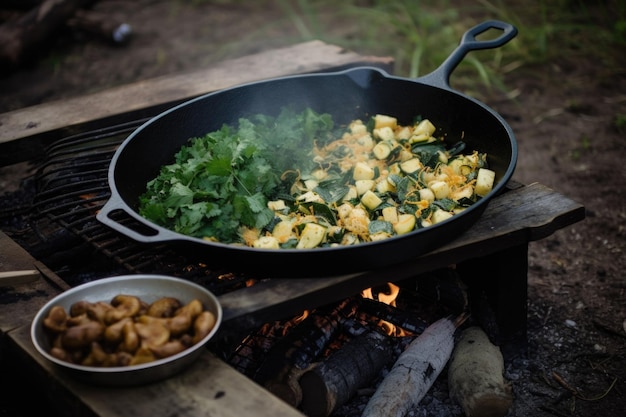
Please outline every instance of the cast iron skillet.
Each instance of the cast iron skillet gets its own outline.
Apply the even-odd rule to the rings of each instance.
[[[449,84],[449,76],[469,51],[500,47],[518,34],[515,26],[499,21],[486,21],[467,31],[458,46],[438,69],[416,80],[392,76],[376,68],[363,67],[337,72],[292,76],[251,83],[208,94],[179,105],[151,119],[131,134],[120,146],[112,159],[108,177],[112,195],[97,216],[99,221],[133,239],[148,244],[165,244],[217,268],[225,267],[234,271],[249,271],[283,277],[328,276],[380,268],[405,261],[423,254],[454,239],[471,226],[482,214],[491,198],[501,192],[512,175],[517,161],[517,145],[512,130],[500,115],[479,101],[453,90]],[[364,120],[378,113],[396,116],[400,123],[409,124],[417,114],[427,118],[451,138],[463,138],[467,145],[466,152],[477,151],[488,154],[489,167],[496,172],[496,183],[491,193],[464,211],[441,223],[382,241],[332,248],[268,250],[211,242],[170,231],[143,218],[137,212],[139,197],[145,190],[146,183],[157,175],[162,166],[173,162],[173,156],[187,140],[221,128],[223,124],[236,124],[239,118],[259,113],[276,116],[286,104],[303,111],[307,106],[318,112],[329,112],[337,123],[348,123],[355,118]],[[502,31],[496,39],[476,40],[477,36],[491,29]]]

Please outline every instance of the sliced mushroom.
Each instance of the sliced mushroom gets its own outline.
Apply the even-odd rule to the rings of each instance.
[[[60,306],[53,306],[46,317],[43,322],[44,327],[49,330],[55,333],[61,333],[65,331],[67,327],[67,320],[68,316],[64,308]]]
[[[130,295],[121,294],[117,295],[111,300],[111,304],[114,308],[105,312],[105,322],[109,324],[116,322],[126,317],[131,317],[137,314],[140,310],[141,306],[141,302],[138,297]]]

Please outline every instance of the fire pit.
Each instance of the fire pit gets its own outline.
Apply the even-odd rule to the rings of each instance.
[[[413,339],[439,318],[470,313],[472,323],[480,323],[507,356],[523,354],[525,338],[527,245],[583,218],[583,207],[539,184],[526,186],[512,182],[501,196],[493,200],[480,220],[466,234],[431,253],[388,268],[326,278],[276,279],[212,269],[210,265],[190,261],[162,246],[145,246],[119,235],[96,221],[94,215],[108,197],[106,171],[111,155],[124,137],[144,120],[136,111],[128,111],[116,118],[110,115],[84,125],[77,134],[71,122],[30,136],[24,134],[21,127],[2,136],[11,139],[11,151],[2,152],[4,165],[30,159],[38,169],[34,177],[24,178],[21,192],[11,196],[26,199],[16,204],[3,195],[0,271],[35,270],[41,277],[0,290],[1,329],[7,336],[7,352],[22,365],[30,381],[44,392],[55,392],[55,398],[44,398],[56,406],[72,407],[90,414],[109,415],[192,413],[210,409],[217,415],[275,415],[300,415],[297,406],[312,415],[321,411],[310,408],[310,393],[324,378],[323,364],[334,360],[339,352],[362,352],[366,346],[384,346],[385,355],[363,357],[368,365],[361,372],[347,371],[359,380],[328,397],[312,397],[327,404],[322,411],[342,415],[357,415],[390,365]],[[189,370],[169,380],[149,386],[113,391],[118,402],[110,402],[111,391],[105,394],[59,374],[39,360],[29,340],[28,327],[37,309],[58,292],[104,276],[154,272],[177,276],[199,283],[219,295],[224,312],[222,329],[204,355]],[[293,385],[293,375],[315,370],[299,384]],[[392,300],[380,301],[391,293],[390,281],[399,290]],[[339,62],[339,67],[361,63],[365,58],[352,56],[353,63]],[[447,391],[441,379],[434,386],[435,394]],[[171,97],[163,101],[172,104],[183,97]],[[9,115],[11,120],[26,116],[22,114]],[[319,71],[317,63],[309,69]]]

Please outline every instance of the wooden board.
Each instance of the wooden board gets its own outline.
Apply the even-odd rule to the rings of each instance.
[[[174,105],[200,95],[241,84],[284,76],[318,72],[335,71],[361,65],[375,66],[391,72],[393,58],[364,56],[316,40],[303,43],[217,63],[213,66],[190,72],[150,79],[92,94],[56,102],[52,102],[0,114],[0,166],[32,159],[40,153],[51,139],[63,137],[83,131],[153,116]]]

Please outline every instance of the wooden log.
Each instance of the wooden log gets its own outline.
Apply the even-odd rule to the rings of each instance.
[[[354,298],[348,298],[339,302],[316,309],[287,335],[274,345],[260,367],[254,379],[274,394],[296,408],[302,400],[302,393],[298,381],[301,376],[317,359],[340,329],[341,322],[354,315],[357,309],[358,301]]]
[[[339,407],[347,402],[359,389],[370,383],[389,361],[391,344],[389,338],[375,331],[367,331],[348,342],[322,362],[303,374],[299,381],[302,391],[302,401],[300,407],[305,414],[310,417],[325,417],[330,415]]]
[[[486,333],[479,326],[472,326],[463,331],[453,352],[448,371],[448,378],[450,397],[460,404],[465,414],[470,417],[504,417],[508,412],[512,404],[513,399],[510,386],[504,379],[504,363],[502,354],[499,348],[491,343]]]
[[[411,313],[377,301],[369,299],[364,299],[361,303],[361,311],[399,327],[415,335],[421,334],[428,326],[429,322]]]
[[[7,69],[14,69],[25,62],[35,58],[34,54],[49,42],[52,34],[64,25],[67,20],[79,9],[89,4],[92,0],[46,0],[16,20],[7,22],[0,26],[0,65]]]
[[[457,328],[465,319],[465,315],[454,320],[447,318],[442,318],[433,323],[402,352],[390,371],[376,390],[368,402],[361,417],[401,417],[406,415],[411,408],[416,406],[430,389],[432,385],[444,368],[450,357],[454,347],[454,336]]]

